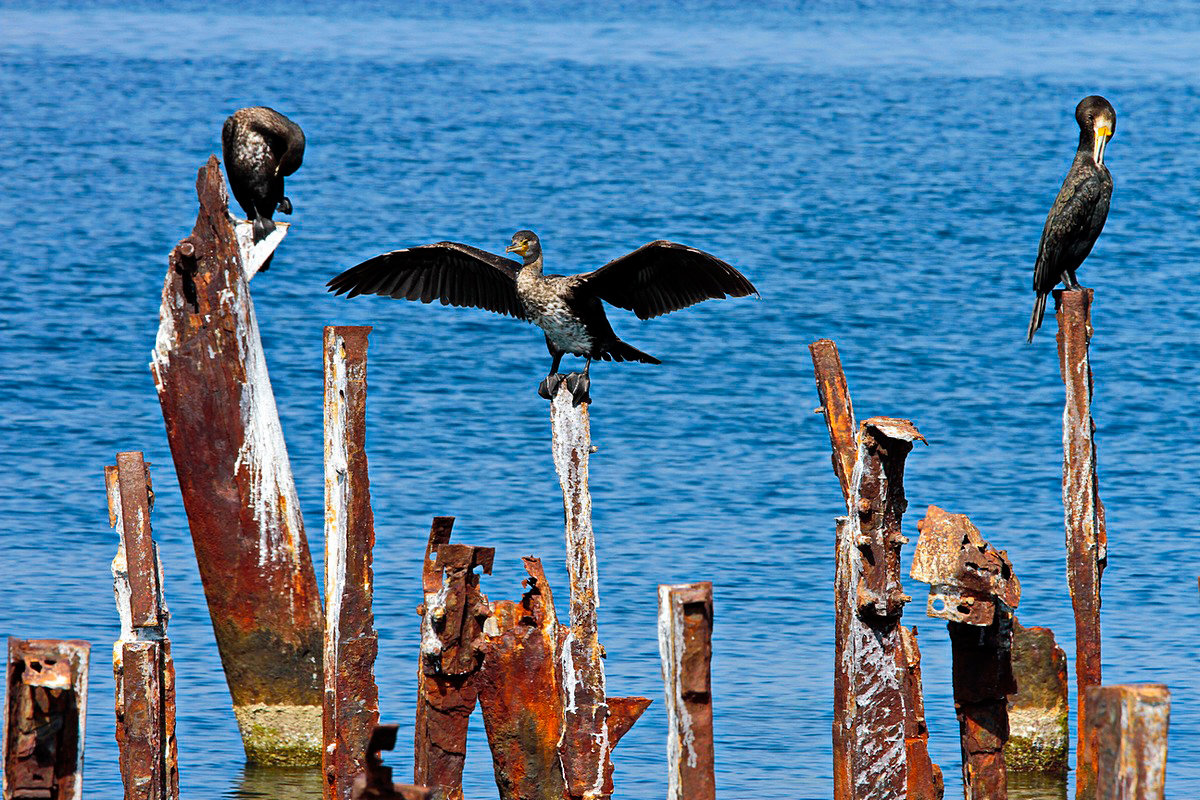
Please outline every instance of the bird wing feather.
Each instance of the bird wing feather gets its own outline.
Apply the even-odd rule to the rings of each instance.
[[[374,294],[429,303],[436,299],[443,305],[480,308],[526,320],[526,315],[516,291],[516,277],[521,265],[514,261],[465,244],[447,241],[383,253],[343,272],[327,283],[328,291],[353,297],[364,294]]]
[[[1069,175],[1047,217],[1040,243],[1034,274],[1033,288],[1037,293],[1048,293],[1058,283],[1064,271],[1077,269],[1090,252],[1103,228],[1111,195],[1111,179],[1099,172],[1092,172],[1080,181]]]
[[[681,309],[711,298],[740,297],[758,293],[754,286],[733,266],[703,251],[670,241],[656,240],[610,262],[597,270],[577,276],[578,282],[612,305],[633,311],[641,319],[647,319]]]

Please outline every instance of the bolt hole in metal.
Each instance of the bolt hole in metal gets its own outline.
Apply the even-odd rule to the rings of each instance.
[[[942,613],[945,609],[945,600],[940,596],[936,596],[930,599],[931,608],[938,613]]]

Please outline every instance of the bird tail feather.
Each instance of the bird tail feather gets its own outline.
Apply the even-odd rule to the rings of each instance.
[[[618,339],[614,339],[604,350],[603,354],[598,357],[602,360],[610,360],[618,362],[633,361],[650,364],[662,364],[660,360]]]
[[[1043,320],[1047,295],[1039,293],[1036,298],[1028,329],[1027,341],[1031,343],[1036,331],[1040,329]]]

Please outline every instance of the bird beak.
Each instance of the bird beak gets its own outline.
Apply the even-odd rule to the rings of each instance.
[[[506,254],[514,252],[524,256],[527,251],[527,245],[523,244],[512,244],[505,249]]]
[[[1104,153],[1108,140],[1112,137],[1113,133],[1112,129],[1106,125],[1101,125],[1095,132],[1093,147],[1093,156],[1094,160],[1098,165],[1102,165]]]

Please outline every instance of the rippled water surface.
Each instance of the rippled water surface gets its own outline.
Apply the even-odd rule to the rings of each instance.
[[[256,4],[253,16],[210,5],[91,7],[5,5],[0,11],[0,364],[0,432],[7,454],[0,503],[0,634],[89,638],[94,643],[86,777],[89,798],[119,798],[107,649],[118,631],[108,567],[117,540],[107,526],[101,467],[120,449],[143,449],[155,466],[156,513],[177,663],[181,781],[187,797],[316,796],[316,777],[244,768],[148,365],[167,250],[192,227],[195,169],[218,147],[221,120],[239,105],[268,104],[294,117],[309,135],[304,167],[288,184],[296,222],[273,266],[252,288],[315,558],[322,557],[321,326],[332,323],[372,323],[368,445],[378,541],[374,557],[382,717],[412,725],[420,561],[431,515],[456,514],[458,540],[497,547],[496,571],[484,584],[492,599],[518,597],[522,554],[541,554],[555,588],[564,586],[561,502],[549,455],[547,408],[533,391],[549,362],[537,331],[479,311],[326,296],[322,284],[336,272],[386,248],[450,238],[497,250],[522,226],[540,233],[551,271],[587,270],[656,237],[685,241],[737,263],[762,290],[762,300],[715,302],[648,323],[614,310],[617,333],[665,362],[662,367],[599,364],[594,372],[592,476],[610,690],[660,698],[655,584],[711,578],[716,585],[715,695],[718,780],[723,796],[789,799],[830,797],[833,523],[841,505],[805,345],[823,335],[838,340],[858,413],[912,417],[931,442],[909,457],[909,533],[929,503],[969,514],[993,543],[1010,551],[1024,590],[1020,618],[1052,627],[1071,654],[1074,633],[1065,582],[1060,486],[1062,396],[1051,320],[1033,346],[1023,344],[1036,239],[1075,146],[1074,104],[1086,93],[1104,93],[1120,113],[1107,159],[1117,182],[1108,227],[1079,277],[1097,290],[1093,355],[1102,495],[1108,511],[1110,562],[1104,583],[1104,669],[1107,682],[1165,681],[1173,691],[1168,789],[1172,797],[1200,797],[1194,538],[1200,455],[1193,440],[1200,331],[1195,138],[1200,95],[1200,19],[1191,3],[1090,3],[1064,13],[1021,0],[988,6],[879,3],[758,6],[434,4],[400,17],[389,5]],[[954,797],[961,791],[946,632],[913,602],[905,621],[920,625],[931,748]],[[616,750],[618,794],[635,799],[664,796],[665,717],[658,701]],[[485,742],[476,724],[467,765],[467,796],[495,797]],[[400,776],[412,767],[406,745],[391,756]]]

